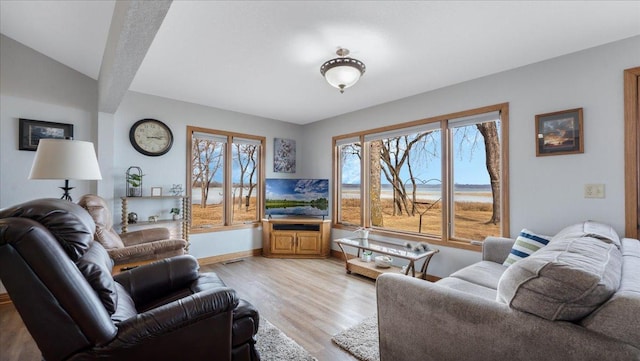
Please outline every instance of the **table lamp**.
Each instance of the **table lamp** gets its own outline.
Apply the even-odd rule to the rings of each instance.
[[[29,177],[29,179],[65,179],[65,187],[59,187],[65,192],[61,198],[72,201],[69,191],[74,188],[69,186],[69,180],[101,180],[102,178],[93,144],[90,142],[67,139],[40,139]]]

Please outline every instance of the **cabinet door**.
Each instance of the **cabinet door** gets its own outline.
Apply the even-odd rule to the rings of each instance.
[[[298,246],[296,252],[298,254],[307,254],[320,255],[322,248],[322,240],[320,234],[317,232],[298,232],[297,234]]]
[[[294,254],[295,252],[294,244],[295,244],[295,232],[285,232],[273,231],[271,235],[271,253],[276,254]]]

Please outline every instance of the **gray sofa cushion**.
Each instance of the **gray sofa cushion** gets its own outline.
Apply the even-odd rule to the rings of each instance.
[[[440,286],[442,286],[460,291],[480,297],[488,300],[495,301],[497,293],[496,290],[491,288],[482,286],[477,284],[460,279],[452,277],[446,277],[435,282]]]
[[[482,261],[466,267],[455,272],[449,276],[463,280],[496,290],[497,289],[499,280],[507,268],[508,267],[494,262],[486,261]]]
[[[506,303],[512,308],[537,315],[549,320],[561,320],[574,321],[582,319],[608,300],[619,287],[621,277],[622,257],[618,248],[613,244],[589,237],[556,239],[529,257],[515,263],[506,270],[498,284],[498,301]]]

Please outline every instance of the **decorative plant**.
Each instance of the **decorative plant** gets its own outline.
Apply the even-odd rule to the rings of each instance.
[[[136,166],[132,166],[127,169],[126,174],[126,192],[127,196],[132,197],[137,197],[142,196],[142,182],[144,174],[142,172],[141,168]]]
[[[127,182],[133,187],[140,187],[142,183],[142,178],[144,175],[133,173],[135,174],[127,174]]]
[[[179,219],[180,209],[175,207],[170,209],[170,214],[172,214],[172,218],[175,220]]]

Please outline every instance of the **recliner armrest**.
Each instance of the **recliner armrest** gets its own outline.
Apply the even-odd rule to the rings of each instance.
[[[161,240],[170,239],[170,232],[168,228],[162,227],[153,228],[145,229],[124,233],[119,235],[125,246],[129,246]]]
[[[198,279],[199,275],[198,271],[199,265],[196,259],[190,255],[183,255],[165,259],[149,264],[141,266],[114,276],[114,280],[122,285],[132,298],[136,305],[148,304],[154,300],[165,296],[182,288],[188,288],[193,281]]]
[[[99,358],[125,360],[156,359],[231,359],[231,333],[232,313],[238,302],[235,290],[228,288],[202,291],[132,317],[117,324],[118,334],[111,342],[101,347],[88,350],[84,353],[75,354],[72,360]]]
[[[211,317],[217,314],[225,312],[232,312],[238,303],[236,292],[230,288],[221,288],[219,289],[202,291],[165,305],[137,315],[118,324],[118,340],[127,344],[139,342],[144,338],[155,336],[159,333],[174,332],[175,330],[202,319]]]

